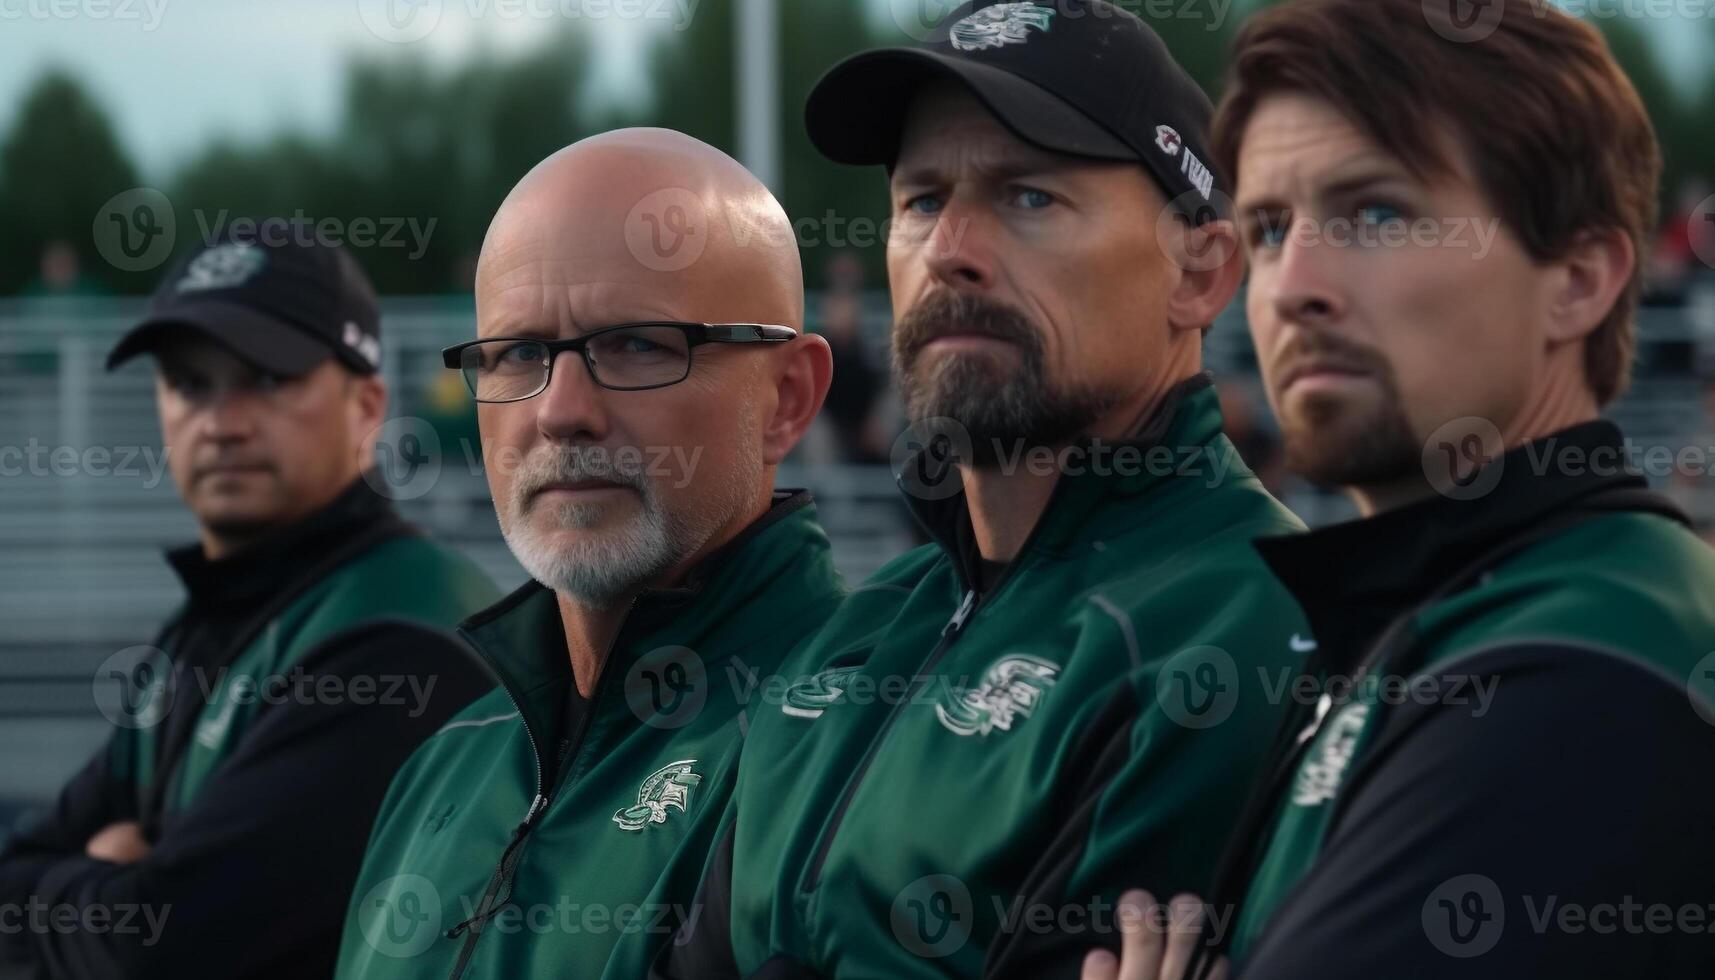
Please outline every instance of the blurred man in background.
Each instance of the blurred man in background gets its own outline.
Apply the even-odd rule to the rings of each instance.
[[[399,774],[382,809],[350,907],[337,973],[346,978],[598,976],[621,934],[667,934],[686,913],[707,841],[705,814],[720,814],[726,789],[710,777],[740,740],[740,708],[792,647],[827,620],[843,591],[808,491],[776,491],[775,469],[809,428],[828,390],[832,362],[824,339],[804,334],[801,260],[784,211],[760,182],[726,154],[677,132],[647,128],[597,135],[551,155],[516,184],[487,230],[476,282],[478,338],[445,351],[476,397],[490,488],[506,543],[535,580],[461,627],[503,683],[428,741]],[[661,877],[680,848],[692,875],[675,885]]]
[[[389,778],[419,742],[491,683],[448,628],[497,594],[470,562],[424,537],[395,514],[370,468],[373,434],[384,419],[388,393],[378,375],[379,311],[367,280],[348,254],[327,245],[225,241],[199,250],[164,280],[145,318],[111,351],[110,368],[144,353],[154,357],[161,430],[175,484],[199,527],[199,542],[167,553],[189,596],[122,683],[120,726],[44,817],[19,831],[0,856],[0,901],[40,910],[49,927],[0,932],[3,957],[25,975],[82,978],[162,976],[301,977],[331,970],[341,917],[325,898],[354,881],[367,831]],[[86,925],[70,930],[50,927],[69,916]]]

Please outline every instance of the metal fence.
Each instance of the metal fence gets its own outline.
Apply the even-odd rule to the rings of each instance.
[[[0,803],[47,799],[105,736],[106,724],[96,709],[97,667],[118,650],[148,642],[182,593],[160,557],[161,548],[192,540],[195,527],[176,496],[161,453],[150,370],[140,363],[109,375],[102,370],[106,351],[141,310],[138,300],[11,300],[0,304],[0,625]],[[424,493],[399,502],[404,515],[471,556],[506,588],[525,578],[499,536],[469,421],[448,406],[438,348],[471,336],[473,317],[467,298],[400,298],[386,302],[382,368],[392,393],[392,415],[430,426],[439,442],[438,476]],[[914,542],[887,467],[833,465],[806,449],[782,468],[781,483],[814,489],[842,571],[855,582]],[[1701,384],[1689,366],[1715,329],[1703,309],[1715,308],[1715,289],[1707,306],[1646,311],[1646,354],[1657,362],[1617,412],[1634,439],[1678,446],[1703,438]],[[1241,317],[1235,308],[1210,332],[1206,359],[1225,385],[1255,390],[1254,361]],[[1348,514],[1343,500],[1297,485],[1288,489],[1288,502],[1314,524]],[[885,297],[869,300],[869,339],[885,345]],[[1704,517],[1715,516],[1710,497],[1698,483],[1686,499]]]

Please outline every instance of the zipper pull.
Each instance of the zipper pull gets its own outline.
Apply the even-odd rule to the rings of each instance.
[[[942,638],[961,631],[973,610],[976,602],[977,592],[973,589],[967,591],[960,606],[941,632]]]
[[[534,798],[518,831],[526,831],[545,808],[548,802],[547,797],[543,794],[537,794]]]

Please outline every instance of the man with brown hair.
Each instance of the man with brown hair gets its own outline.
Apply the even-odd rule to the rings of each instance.
[[[1696,774],[1714,751],[1715,556],[1625,462],[1636,449],[1598,412],[1625,388],[1634,346],[1639,250],[1653,223],[1660,156],[1640,99],[1593,27],[1530,0],[1500,0],[1474,8],[1413,0],[1292,0],[1252,19],[1240,34],[1212,137],[1218,164],[1235,179],[1237,224],[1251,263],[1248,314],[1265,382],[1295,472],[1350,493],[1363,518],[1298,536],[1259,540],[1258,549],[1305,609],[1320,645],[1302,682],[1320,695],[1290,720],[1228,852],[1212,898],[1209,935],[1246,977],[1714,976],[1715,788]],[[1187,948],[1140,929],[1128,944],[1122,976],[1178,976]],[[1112,956],[1091,953],[1085,977],[1115,976]]]

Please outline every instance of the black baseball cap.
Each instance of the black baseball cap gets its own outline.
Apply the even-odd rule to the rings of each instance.
[[[261,236],[255,239],[228,239],[198,249],[173,268],[153,296],[144,319],[125,334],[108,356],[109,371],[134,356],[152,351],[164,335],[186,328],[205,334],[264,371],[286,377],[300,376],[332,356],[358,374],[374,374],[380,366],[379,307],[373,286],[345,249],[315,237]]]
[[[919,45],[865,51],[836,64],[814,87],[805,106],[808,135],[819,151],[838,163],[893,166],[897,158],[903,124],[912,99],[926,81],[947,78],[962,82],[1010,131],[1024,141],[1047,151],[1099,160],[1141,162],[1172,204],[1199,222],[1219,214],[1229,190],[1213,168],[1207,135],[1214,107],[1205,93],[1172,57],[1162,39],[1138,17],[1103,0],[1041,0],[1037,2],[992,2],[977,0],[954,11]]]

